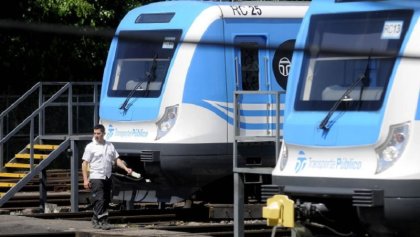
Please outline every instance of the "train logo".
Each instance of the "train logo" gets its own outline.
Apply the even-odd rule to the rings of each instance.
[[[112,137],[115,131],[115,128],[110,124],[108,127],[105,139],[107,140]]]
[[[280,59],[278,67],[279,67],[279,71],[282,76],[287,77],[288,77],[290,68],[291,62],[288,57],[284,57]]]
[[[295,173],[298,173],[302,171],[305,167],[307,162],[307,158],[305,157],[305,153],[303,151],[299,151],[299,158],[298,156],[295,168]]]
[[[293,60],[293,51],[295,43],[295,39],[291,39],[284,42],[276,49],[274,57],[272,62],[272,66],[273,72],[277,81],[282,88],[286,88],[291,65],[291,61]]]

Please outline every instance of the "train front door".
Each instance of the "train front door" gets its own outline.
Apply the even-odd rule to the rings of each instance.
[[[235,45],[234,55],[235,75],[235,86],[237,91],[247,91],[251,92],[268,91],[272,90],[270,80],[271,70],[269,58],[269,51],[266,44],[267,40],[265,36],[237,36],[234,41]],[[245,95],[240,98],[240,109],[241,119],[240,121],[241,135],[254,136],[265,136],[273,134],[273,109],[275,110],[273,103],[275,97],[265,94],[257,94]]]

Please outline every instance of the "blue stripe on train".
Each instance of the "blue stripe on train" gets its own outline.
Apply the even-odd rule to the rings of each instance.
[[[417,109],[415,117],[415,120],[420,120],[420,92],[419,95],[417,103]]]
[[[240,124],[240,128],[242,129],[253,130],[267,130],[265,129],[271,130],[275,130],[276,128],[276,123],[265,123],[261,124],[261,123],[256,124],[252,123],[245,123],[241,122]],[[280,126],[279,129],[281,130],[283,129],[283,125],[281,124],[278,125]]]
[[[276,110],[274,109],[270,109],[272,110],[240,110],[240,115],[243,116],[276,116]],[[219,107],[224,109],[227,112],[233,113],[234,111],[234,109],[232,108],[220,105],[219,106]],[[284,115],[284,111],[282,108],[280,111],[280,116],[282,116]],[[265,104],[262,104],[261,107],[265,106]],[[214,112],[216,111],[211,110]]]
[[[226,121],[230,124],[233,125],[233,109],[225,106],[219,106],[222,110],[219,109],[208,103],[204,102],[199,105],[200,106],[211,111]],[[245,129],[254,130],[275,129],[276,127],[274,120],[273,123],[247,123],[241,122],[240,124],[240,128]],[[257,117],[275,116],[275,110],[241,110],[240,112],[241,116],[248,117],[250,116]],[[282,109],[280,112],[280,116],[283,116],[284,112]],[[280,129],[282,129],[284,125],[280,124]],[[228,111],[230,114],[230,116],[227,115]]]

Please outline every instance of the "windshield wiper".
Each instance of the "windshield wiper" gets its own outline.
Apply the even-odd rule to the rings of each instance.
[[[359,97],[359,103],[358,108],[359,110],[361,106],[363,101],[362,98],[364,90],[365,87],[369,87],[370,85],[370,66],[371,56],[369,55],[367,62],[367,63],[363,76],[362,75],[361,85]]]
[[[140,80],[136,85],[130,92],[127,96],[125,100],[119,109],[126,111],[127,111],[129,107],[129,103],[128,103],[133,96],[136,91],[144,84],[142,83],[146,83],[146,89],[144,90],[148,90],[150,82],[156,77],[157,59],[157,55],[156,53],[153,59],[152,64],[149,71],[145,73],[146,75],[147,81],[142,81]]]
[[[362,83],[359,101],[360,100],[363,93],[362,91],[364,86],[369,86],[370,82],[369,73],[370,75],[370,67],[369,69],[370,60],[371,56],[369,55],[365,69],[365,70],[362,76],[352,83],[348,89],[344,92],[340,99],[336,101],[329,111],[328,113],[319,125],[319,128],[324,130],[328,130],[329,129],[327,125],[330,119],[333,114],[337,109],[341,103],[342,102],[351,100],[351,98],[349,98],[349,95],[357,85],[361,82],[363,82]]]
[[[145,89],[146,93],[145,97],[148,97],[149,93],[150,92],[149,87],[152,81],[154,81],[156,78],[157,60],[157,54],[156,54],[153,60],[152,65],[149,71],[150,72],[146,72],[147,81],[146,82],[146,87]]]

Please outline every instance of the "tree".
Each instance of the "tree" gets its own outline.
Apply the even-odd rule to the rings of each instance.
[[[80,34],[84,28],[113,32],[124,15],[131,9],[140,5],[141,1],[135,0],[45,0],[23,1],[7,0],[0,11],[1,21],[16,23],[17,27],[0,27],[0,77],[8,86],[2,87],[2,92],[12,92],[20,94],[38,81],[98,81],[102,80],[102,74],[111,38],[85,35]],[[79,33],[75,35],[71,32],[63,33],[66,29],[79,29]],[[44,29],[46,23],[51,24],[47,26],[47,30]],[[69,25],[73,28],[65,28]],[[7,79],[4,75],[10,75]]]

